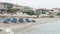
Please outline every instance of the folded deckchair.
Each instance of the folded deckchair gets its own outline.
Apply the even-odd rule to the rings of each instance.
[[[31,22],[37,22],[35,20],[31,20]]]
[[[30,19],[28,17],[26,20],[25,18],[26,22],[30,22]]]
[[[11,19],[10,18],[6,18],[8,19],[3,20],[3,23],[9,23]]]
[[[18,22],[19,21],[20,22],[24,22],[24,19],[23,18],[19,18]]]
[[[15,18],[14,17],[11,21],[11,22],[16,23],[17,23],[17,19]]]

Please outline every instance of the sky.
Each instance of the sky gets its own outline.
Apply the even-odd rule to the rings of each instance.
[[[28,6],[34,8],[60,8],[60,0],[0,0],[0,2],[4,2],[11,3],[23,6]]]

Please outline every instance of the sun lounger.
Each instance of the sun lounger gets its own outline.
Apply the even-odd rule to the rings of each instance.
[[[11,19],[7,18],[8,19],[3,20],[3,23],[9,23]]]
[[[12,21],[10,22],[17,23],[17,18],[16,20],[15,18],[11,20]]]
[[[35,20],[31,20],[31,22],[37,22]]]
[[[24,20],[26,20],[26,22],[30,22],[30,20],[28,18]]]
[[[10,22],[8,21],[4,21],[2,22],[8,24]]]
[[[19,18],[18,22],[19,21],[20,22],[24,22],[23,18]]]
[[[9,18],[7,18],[6,21],[11,21],[11,19]]]

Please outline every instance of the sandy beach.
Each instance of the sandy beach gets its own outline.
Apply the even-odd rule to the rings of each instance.
[[[36,23],[31,23],[33,22],[29,23],[11,23],[7,24],[3,23],[0,23],[0,27],[8,27],[18,25],[24,25],[35,24],[47,23],[49,22],[56,21],[60,20],[60,18],[37,18],[33,20],[36,20]]]
[[[22,30],[29,27],[40,24],[51,22],[55,21],[59,21],[60,19],[60,18],[37,18],[33,20],[36,20],[36,23],[31,23],[33,22],[29,23],[15,23],[17,24],[13,23],[5,24],[4,23],[0,23],[0,30],[2,28],[7,29],[7,28],[14,32],[16,32],[20,30]]]

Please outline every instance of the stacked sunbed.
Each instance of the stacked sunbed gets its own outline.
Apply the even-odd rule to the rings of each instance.
[[[35,20],[31,20],[28,18],[27,17],[24,21],[24,18],[1,18],[0,16],[0,21],[2,21],[2,22],[7,24],[12,22],[13,23],[18,23],[16,22],[22,23],[26,22],[26,23],[37,22]]]

